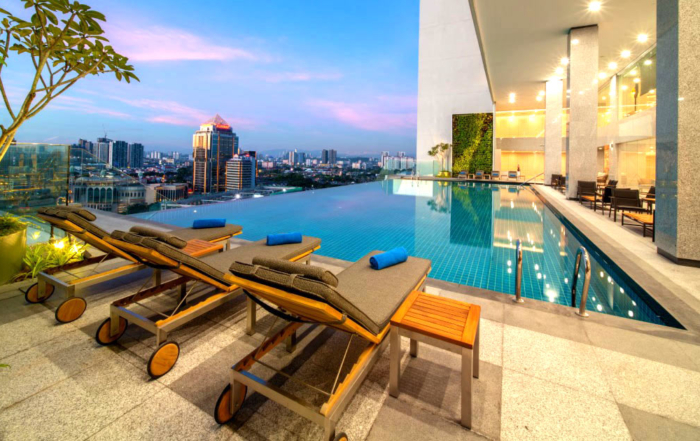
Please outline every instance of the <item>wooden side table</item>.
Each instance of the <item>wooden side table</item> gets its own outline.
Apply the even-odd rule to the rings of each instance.
[[[447,298],[413,291],[391,319],[390,338],[390,393],[394,398],[399,396],[400,363],[400,335],[410,338],[410,354],[415,358],[418,353],[418,341],[460,354],[462,359],[461,425],[471,429],[472,423],[472,377],[479,378],[479,338],[480,306]]]
[[[186,247],[182,249],[183,252],[190,255],[194,257],[200,257],[219,252],[223,251],[224,245],[220,243],[213,243],[199,239],[195,239],[188,241]]]

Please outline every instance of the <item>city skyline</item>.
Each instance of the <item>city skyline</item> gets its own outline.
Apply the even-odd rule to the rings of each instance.
[[[107,16],[106,35],[116,50],[130,57],[142,82],[116,85],[109,77],[90,78],[46,108],[40,115],[28,121],[16,137],[21,142],[73,143],[78,138],[94,139],[107,133],[109,138],[135,140],[150,149],[186,152],[191,149],[191,134],[205,118],[219,112],[246,141],[246,148],[257,151],[334,149],[343,154],[376,154],[384,150],[415,151],[418,41],[418,2],[387,1],[379,5],[369,1],[346,4],[290,4],[278,1],[253,6],[240,1],[229,6],[226,16],[207,13],[217,5],[179,3],[177,9],[162,1],[144,3],[131,0],[116,4],[105,2],[93,5]],[[3,72],[12,101],[20,97],[31,71],[30,63],[16,59]],[[3,7],[21,15],[26,13],[19,0],[9,0]],[[364,21],[367,26],[360,30],[349,17]],[[231,32],[230,15],[236,16],[236,31]]]

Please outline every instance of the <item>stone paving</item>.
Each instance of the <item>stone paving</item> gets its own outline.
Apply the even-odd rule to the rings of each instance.
[[[524,305],[513,304],[511,297],[429,279],[427,292],[482,305],[481,376],[474,383],[474,431],[459,426],[460,359],[457,355],[422,345],[417,359],[408,356],[408,340],[403,340],[402,377],[399,399],[388,396],[389,352],[385,350],[336,428],[347,433],[352,441],[409,438],[414,440],[471,439],[637,439],[700,439],[700,339],[689,331],[671,330],[648,324],[638,330],[623,329],[618,320],[607,324],[578,318],[567,308],[527,300]],[[150,380],[145,365],[156,343],[153,336],[132,325],[116,346],[100,347],[93,338],[98,325],[107,317],[110,301],[138,288],[148,275],[146,271],[87,289],[88,311],[73,324],[57,325],[53,311],[62,298],[57,294],[45,304],[27,305],[19,292],[0,301],[0,362],[12,365],[0,373],[0,440],[163,439],[283,439],[322,439],[321,428],[257,394],[251,394],[233,422],[221,427],[212,418],[213,407],[228,378],[231,365],[258,345],[263,334],[245,335],[245,303],[240,297],[171,334],[183,351],[173,371],[157,380]],[[346,334],[306,324],[295,355],[278,348],[267,359],[285,371],[325,389],[331,387],[348,338]],[[299,385],[261,368],[255,372],[315,403],[322,397],[302,391]],[[315,256],[312,261],[338,273],[346,263]],[[258,331],[265,332],[273,325],[274,318],[259,311]],[[158,306],[174,305],[174,296],[153,299]],[[353,346],[351,356],[361,348]]]

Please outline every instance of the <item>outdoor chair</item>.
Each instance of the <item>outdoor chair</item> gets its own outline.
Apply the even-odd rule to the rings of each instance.
[[[484,179],[485,175],[483,170],[477,170],[475,173],[475,179]]]
[[[517,171],[509,171],[508,174],[508,180],[518,180],[518,176]]]
[[[598,206],[600,207],[603,215],[605,214],[605,210],[610,208],[612,200],[612,192],[615,187],[606,186],[602,191],[602,192],[597,195],[594,210],[595,211]]]
[[[268,312],[288,322],[284,328],[271,336],[232,367],[230,379],[217,401],[214,411],[214,418],[220,425],[231,421],[242,407],[249,389],[324,427],[323,440],[348,439],[342,434],[335,434],[335,425],[381,354],[388,337],[391,318],[413,291],[421,289],[431,268],[430,260],[410,257],[405,262],[380,270],[370,268],[370,258],[380,252],[375,250],[335,276],[320,268],[304,268],[300,265],[285,265],[257,260],[252,264],[234,263],[230,269],[236,283],[244,289],[246,294]],[[305,323],[334,328],[349,334],[347,349],[339,367],[337,381],[324,394],[328,400],[319,408],[249,371],[256,363],[281,373],[260,359],[283,341],[296,341],[296,332]],[[349,349],[354,339],[363,345],[356,361],[349,361],[350,369],[344,369],[347,354],[358,353]],[[304,387],[307,383],[297,383]]]
[[[560,174],[553,174],[551,175],[550,186],[555,187],[555,188],[559,186],[559,184],[561,176]]]
[[[230,265],[236,261],[250,263],[256,257],[274,258],[289,261],[308,260],[308,256],[320,248],[321,239],[303,236],[301,243],[267,246],[265,239],[244,245],[216,254],[198,258],[189,255],[182,250],[150,237],[115,230],[106,241],[111,245],[135,256],[146,265],[155,269],[169,270],[181,276],[160,285],[145,289],[151,279],[145,282],[138,291],[115,301],[110,305],[110,316],[98,327],[95,337],[100,345],[110,345],[116,342],[124,333],[128,324],[132,323],[156,335],[156,347],[147,364],[147,372],[153,378],[157,378],[169,372],[179,357],[180,349],[176,342],[168,341],[168,334],[183,325],[242,294],[241,290],[234,277],[227,272]],[[179,287],[179,297],[177,306],[166,314],[156,311],[157,319],[151,319],[127,308],[144,300],[170,291]],[[247,309],[248,315],[247,330],[249,334],[254,333],[256,309],[252,302],[248,301]],[[214,289],[201,296],[201,290],[194,294],[194,288],[199,284]],[[186,284],[193,281],[188,290]],[[189,305],[188,300],[195,300]]]
[[[605,187],[606,184],[608,179],[608,174],[602,174],[604,175],[599,175],[596,180],[597,186],[598,187]]]
[[[653,238],[654,234],[654,214],[652,213],[623,212],[621,216],[621,223],[624,227],[625,223],[625,218],[627,218],[633,222],[633,225],[642,226],[643,237],[646,237],[648,228],[651,232]]]
[[[464,171],[460,171],[457,177],[460,179],[467,179],[467,172],[463,170]]]
[[[639,190],[635,189],[619,189],[615,188],[612,193],[611,210],[613,213],[613,218],[616,222],[617,213],[618,211],[625,212],[630,212],[643,213],[646,211],[642,206],[639,196]]]
[[[501,177],[500,172],[500,171],[493,170],[491,173],[491,179],[494,180],[500,180]]]
[[[597,186],[595,181],[578,181],[577,194],[578,199],[581,204],[588,203],[590,207],[595,209],[596,204],[597,200]]]
[[[133,218],[108,215],[81,207],[71,206],[58,206],[39,209],[37,216],[50,224],[52,235],[55,227],[63,230],[66,234],[82,241],[103,253],[88,257],[80,261],[48,269],[39,273],[37,277],[38,281],[29,287],[25,293],[25,298],[28,303],[42,303],[52,296],[57,287],[66,299],[56,308],[55,317],[59,323],[67,323],[78,319],[84,312],[87,306],[87,302],[84,297],[79,296],[80,290],[93,285],[142,270],[146,268],[138,259],[106,242],[105,238],[110,237],[108,230],[116,226],[124,228],[143,228],[145,232],[151,229],[165,240],[175,241],[183,245],[197,240],[214,243],[224,243],[222,247],[227,248],[230,238],[242,233],[242,227],[237,225],[228,225],[218,228],[178,228],[164,232],[161,225],[145,220],[137,220]],[[106,269],[100,268],[103,263],[112,261],[121,258],[121,265]],[[75,274],[76,270],[82,270],[88,267],[93,267],[79,275]],[[157,279],[160,283],[160,274]]]

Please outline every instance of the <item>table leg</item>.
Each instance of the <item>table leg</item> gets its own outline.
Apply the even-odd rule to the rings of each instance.
[[[390,330],[390,395],[394,397],[398,397],[399,393],[400,360],[400,343],[401,345],[399,330],[397,327],[392,326]]]
[[[247,320],[246,329],[246,333],[249,335],[255,335],[256,313],[256,305],[254,301],[248,297],[246,297]]]
[[[472,381],[473,353],[472,349],[462,348],[462,377],[461,406],[461,425],[470,429],[472,426]]]
[[[477,328],[475,338],[473,354],[473,378],[479,378],[479,365],[480,361],[479,352],[480,342],[479,344],[480,338],[480,322]]]
[[[418,355],[418,341],[414,339],[410,339],[410,355],[413,357],[417,357]]]

